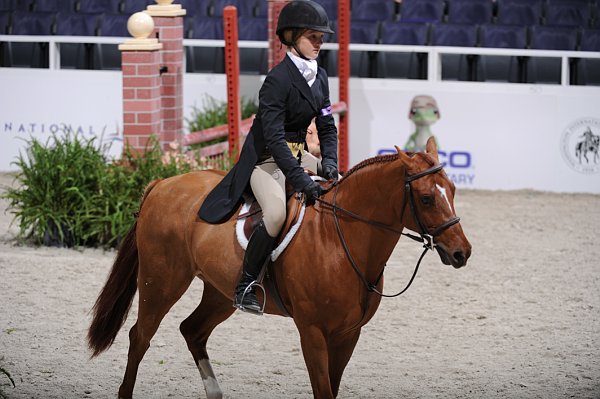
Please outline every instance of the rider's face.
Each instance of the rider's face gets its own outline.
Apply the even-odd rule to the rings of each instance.
[[[312,60],[317,58],[319,54],[321,47],[323,43],[324,33],[312,30],[306,30],[300,37],[297,41],[296,45],[299,51],[307,58]]]

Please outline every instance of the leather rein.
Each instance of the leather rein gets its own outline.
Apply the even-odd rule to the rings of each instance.
[[[416,276],[422,260],[429,249],[433,250],[436,246],[433,238],[460,221],[460,218],[456,216],[439,226],[431,230],[426,227],[422,222],[417,210],[411,186],[411,182],[428,175],[434,174],[442,170],[443,164],[438,164],[414,175],[405,175],[405,189],[401,215],[403,217],[405,208],[407,203],[409,204],[415,223],[420,229],[419,236],[404,232],[389,225],[381,222],[368,219],[337,205],[336,200],[338,189],[338,181],[334,182],[326,191],[329,191],[335,187],[333,202],[329,202],[319,198],[315,200],[332,209],[334,219],[337,232],[347,257],[352,267],[369,292],[373,292],[383,297],[396,297],[402,294],[410,287]],[[342,213],[354,219],[375,227],[393,232],[400,235],[403,235],[423,244],[424,249],[416,264],[413,274],[406,286],[402,290],[395,294],[385,294],[377,289],[377,286],[382,277],[386,264],[382,269],[378,277],[374,283],[369,283],[366,278],[357,265],[350,252],[340,225],[338,213]]]

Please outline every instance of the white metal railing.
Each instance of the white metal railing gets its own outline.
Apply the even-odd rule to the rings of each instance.
[[[60,43],[87,44],[120,44],[131,38],[91,36],[42,36],[20,35],[0,35],[0,42],[33,43],[48,43],[49,53],[49,65],[48,69],[53,70],[58,70],[61,68],[60,55]]]
[[[570,68],[569,59],[600,59],[600,52],[569,51],[514,49],[483,48],[479,47],[450,47],[368,44],[349,44],[350,51],[405,53],[426,53],[428,58],[427,80],[433,82],[442,81],[441,71],[442,61],[442,55],[447,54],[539,57],[557,58],[561,59],[561,85],[565,86],[569,85]],[[49,69],[54,70],[60,69],[60,47],[61,43],[112,44],[120,44],[131,37],[78,36],[39,36],[17,35],[0,35],[0,42],[33,42],[49,44]],[[184,47],[224,47],[224,40],[191,39],[183,39]],[[240,40],[237,45],[241,48],[268,48],[268,43],[264,41],[250,41]],[[326,50],[337,50],[339,47],[337,43],[325,43],[322,48]]]

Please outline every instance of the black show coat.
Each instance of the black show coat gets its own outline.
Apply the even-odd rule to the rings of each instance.
[[[319,67],[315,81],[311,88],[288,55],[286,55],[283,61],[272,69],[267,75],[259,93],[259,109],[241,151],[239,160],[223,179],[209,194],[201,206],[197,216],[208,223],[221,223],[227,221],[237,209],[242,200],[242,195],[249,183],[250,177],[259,158],[271,154],[287,179],[298,193],[312,181],[292,155],[285,139],[285,132],[306,131],[313,117],[316,117],[316,123],[320,144],[323,166],[330,165],[337,166],[337,129],[332,115],[327,74],[323,68]]]

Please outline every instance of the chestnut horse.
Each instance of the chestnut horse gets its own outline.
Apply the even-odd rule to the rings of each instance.
[[[464,234],[453,207],[455,188],[440,165],[434,140],[429,140],[426,152],[408,155],[397,148],[398,153],[370,158],[353,167],[315,206],[307,207],[302,224],[289,246],[275,261],[276,279],[282,300],[299,331],[302,350],[315,398],[333,398],[337,396],[343,372],[353,352],[363,326],[373,317],[379,305],[383,288],[383,270],[405,227],[419,233],[428,249],[435,247],[443,263],[459,268],[465,266],[472,248]],[[214,328],[234,313],[233,301],[234,289],[240,274],[243,252],[236,239],[234,218],[224,224],[212,225],[199,220],[196,214],[204,198],[223,176],[221,171],[200,171],[153,182],[146,188],[137,220],[123,241],[107,281],[93,308],[93,319],[88,334],[88,342],[94,357],[110,347],[127,317],[135,292],[139,290],[138,319],[129,332],[130,344],[126,371],[118,393],[121,398],[132,398],[138,367],[162,319],[188,288],[194,278],[199,277],[204,283],[202,299],[191,315],[181,323],[180,330],[200,372],[208,398],[221,398],[222,394],[209,360],[206,348],[208,340]],[[283,315],[271,295],[267,295],[265,313]]]

